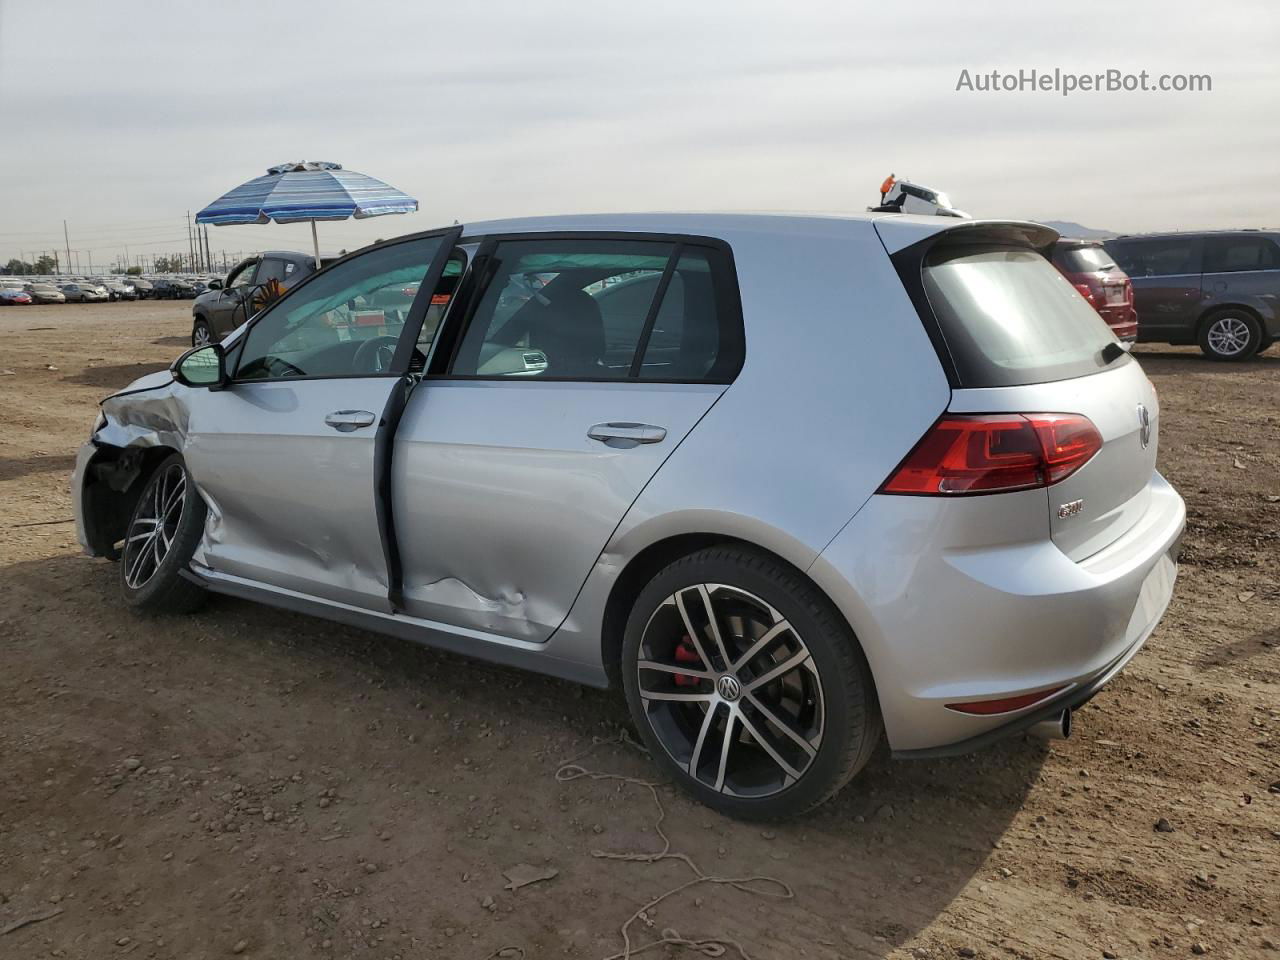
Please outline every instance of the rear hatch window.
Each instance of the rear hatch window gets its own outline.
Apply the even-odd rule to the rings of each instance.
[[[1111,271],[1117,268],[1112,257],[1101,246],[1084,246],[1080,247],[1058,247],[1054,253],[1054,263],[1067,272],[1079,273]]]
[[[1018,246],[961,243],[937,245],[926,254],[920,271],[924,291],[959,387],[995,387],[1047,382],[1089,375],[1111,364],[1129,362],[1128,357],[1104,349],[1117,341],[1103,320],[1052,264],[1036,250]]]

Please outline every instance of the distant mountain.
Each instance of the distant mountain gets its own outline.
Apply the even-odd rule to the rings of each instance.
[[[1036,221],[1051,227],[1059,232],[1063,237],[1086,239],[1107,239],[1118,235],[1117,231],[1090,228],[1073,222],[1050,220]]]

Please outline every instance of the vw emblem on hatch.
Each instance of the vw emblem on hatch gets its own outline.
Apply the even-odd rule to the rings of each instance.
[[[731,702],[736,701],[739,697],[741,693],[741,687],[739,682],[733,675],[725,674],[718,679],[716,685],[716,689],[721,698],[726,701]]]
[[[1142,448],[1147,448],[1150,442],[1152,430],[1150,416],[1148,409],[1144,404],[1139,403],[1137,407],[1137,413],[1139,424],[1139,437]]]

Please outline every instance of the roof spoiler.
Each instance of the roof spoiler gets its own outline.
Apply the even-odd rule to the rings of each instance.
[[[947,242],[1017,244],[1045,252],[1059,237],[1059,233],[1051,227],[1027,221],[963,220],[948,218],[886,218],[875,220],[875,228],[890,255],[929,238],[940,240],[945,232]]]

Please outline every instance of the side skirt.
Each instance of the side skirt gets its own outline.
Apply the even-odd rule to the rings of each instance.
[[[547,652],[547,643],[534,643],[399,614],[389,614],[313,597],[203,568],[183,570],[181,575],[212,592],[262,603],[267,605],[396,637],[426,646],[507,666],[511,666],[602,689],[609,687],[607,677],[602,667],[553,656]]]

